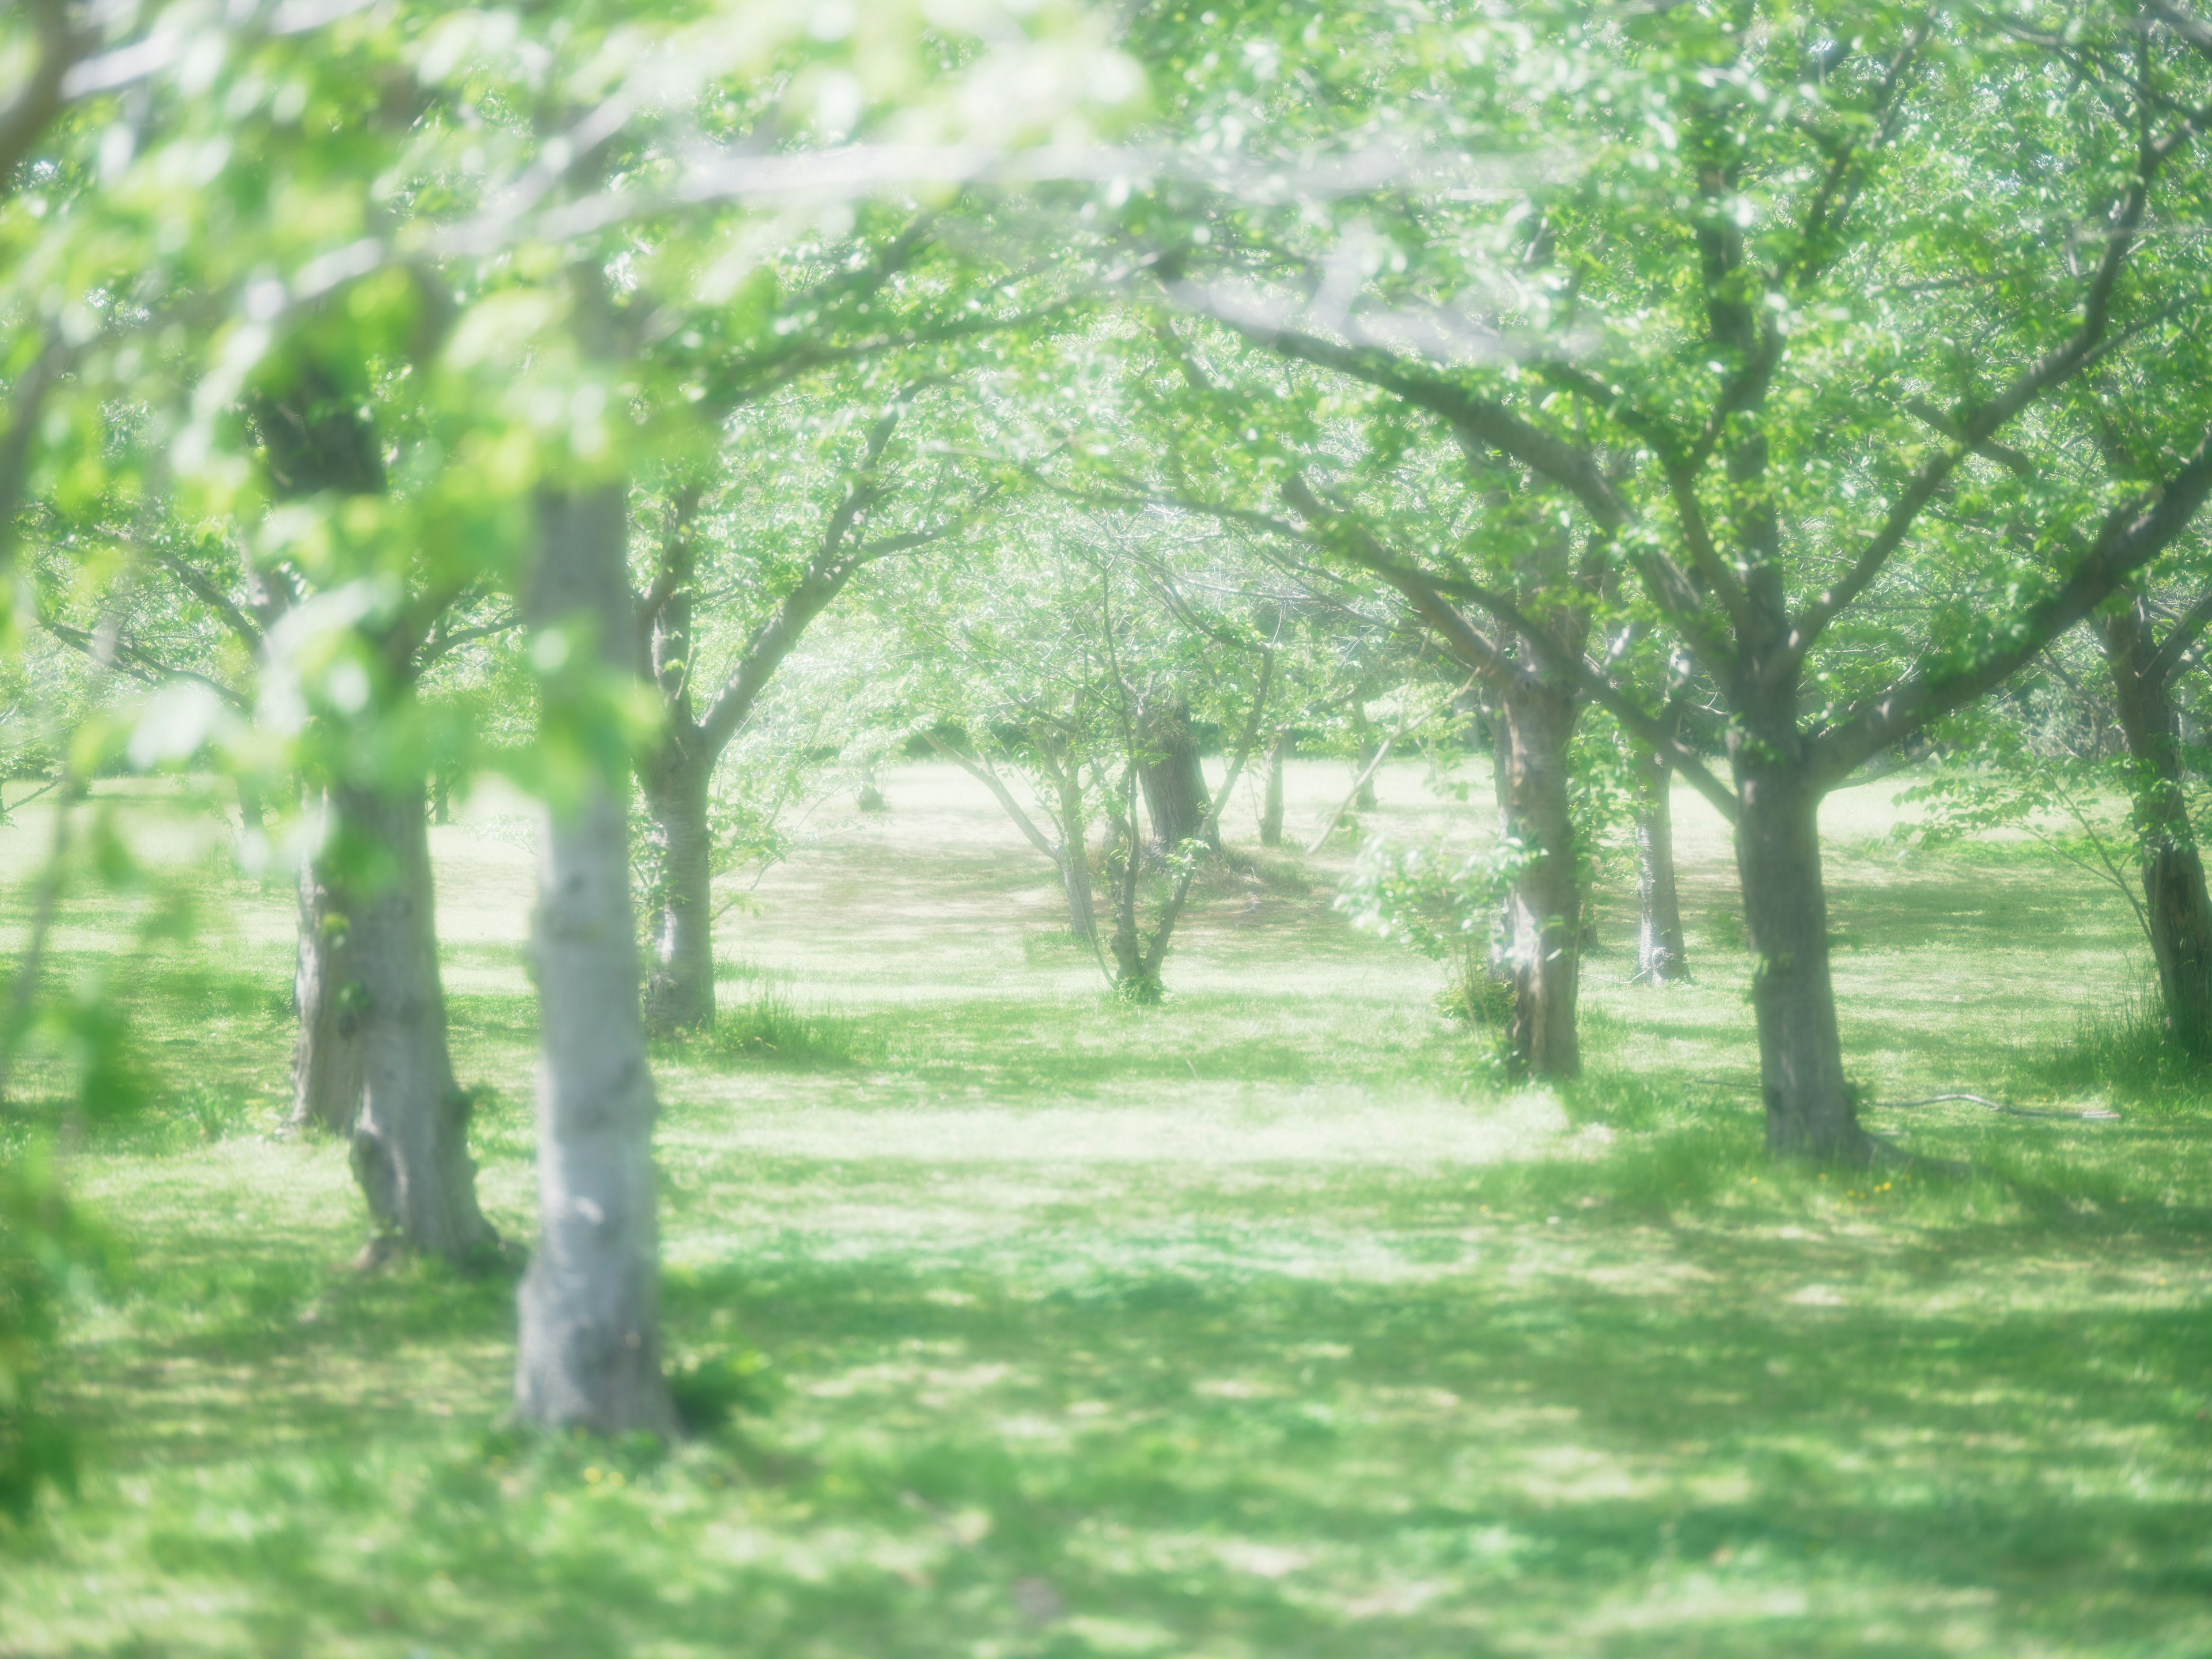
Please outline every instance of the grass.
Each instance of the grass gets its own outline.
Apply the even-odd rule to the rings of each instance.
[[[139,940],[159,885],[76,901],[54,982],[100,970],[127,994],[149,1103],[94,1135],[74,1179],[129,1248],[129,1276],[77,1310],[58,1383],[85,1437],[82,1491],[0,1539],[0,1656],[1262,1656],[2191,1655],[2212,1651],[2212,1144],[2203,1094],[2147,1078],[2118,1026],[2140,955],[2125,909],[2062,865],[1896,853],[1881,786],[1837,796],[1827,812],[1846,1044],[1873,1099],[1967,1090],[2122,1105],[2118,1123],[2007,1119],[1962,1106],[1870,1114],[1885,1134],[1970,1171],[1826,1176],[1768,1166],[1745,1080],[1756,1074],[1725,839],[1694,799],[1678,805],[1694,987],[1631,989],[1626,896],[1607,895],[1585,982],[1587,1080],[1560,1093],[1496,1084],[1435,1006],[1434,966],[1354,934],[1327,908],[1339,854],[1219,884],[1179,936],[1160,1010],[1115,1002],[1086,954],[1060,945],[1051,874],[957,775],[925,766],[885,777],[891,812],[834,822],[721,939],[734,1037],[659,1054],[666,1340],[703,1434],[673,1449],[522,1437],[507,1430],[512,1283],[343,1267],[368,1230],[338,1148],[281,1138],[290,895],[228,876],[208,854],[214,825],[141,800],[131,817],[149,865],[203,896],[201,934]],[[434,831],[459,1070],[472,1087],[486,1210],[513,1237],[531,1231],[527,850],[468,823]],[[1479,832],[1480,814],[1425,796],[1413,767],[1389,770],[1365,826],[1406,836]],[[1292,768],[1293,829],[1342,791],[1339,771]],[[17,927],[35,812],[0,836]]]
[[[760,985],[750,996],[733,1003],[719,1000],[715,1024],[707,1031],[676,1035],[665,1042],[661,1058],[711,1067],[750,1060],[804,1067],[852,1065],[860,1058],[860,1037],[854,1021],[842,1014],[799,1006],[785,987],[770,983]]]

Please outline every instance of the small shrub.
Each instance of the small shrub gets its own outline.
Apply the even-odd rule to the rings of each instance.
[[[1441,1012],[1504,1043],[1513,1012],[1513,988],[1494,968],[1504,896],[1532,855],[1516,841],[1510,839],[1455,860],[1440,848],[1431,853],[1417,848],[1396,849],[1380,839],[1367,843],[1334,903],[1357,927],[1382,939],[1395,939],[1445,966],[1448,981],[1437,1003]]]
[[[1444,1018],[1465,1021],[1472,1030],[1502,1034],[1510,1024],[1514,1009],[1514,989],[1510,981],[1492,972],[1486,962],[1465,961],[1455,963],[1450,981],[1435,999],[1435,1006]]]

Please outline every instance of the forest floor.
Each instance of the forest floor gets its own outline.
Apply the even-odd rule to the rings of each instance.
[[[0,1538],[0,1656],[279,1656],[1075,1659],[1412,1659],[1415,1656],[2205,1655],[2212,1647],[2212,1115],[2201,1092],[2104,1091],[2067,1051],[2139,992],[2143,952],[2119,896],[2028,846],[1900,855],[1887,784],[1840,793],[1826,813],[1844,1042],[1873,1100],[1962,1090],[2121,1113],[2117,1121],[2001,1116],[1961,1103],[1867,1115],[1929,1164],[1859,1177],[1775,1169],[1761,1158],[1745,958],[1725,836],[1686,791],[1678,801],[1694,987],[1630,988],[1626,882],[1614,872],[1584,982],[1586,1082],[1561,1093],[1496,1083],[1468,1032],[1435,1012],[1436,966],[1353,932],[1329,903],[1348,852],[1257,854],[1249,801],[1229,815],[1243,867],[1214,883],[1168,963],[1168,1006],[1119,1006],[1059,928],[1049,873],[975,786],[940,766],[889,775],[887,816],[826,811],[720,932],[726,1037],[660,1054],[666,1334],[675,1363],[735,1355],[756,1368],[757,1409],[678,1449],[526,1439],[509,1431],[512,1279],[349,1267],[368,1228],[337,1146],[283,1136],[291,895],[235,873],[225,830],[145,794],[113,796],[152,875],[134,892],[72,901],[51,982],[106,972],[131,1009],[148,1104],[93,1131],[69,1178],[117,1237],[125,1265],[74,1314],[53,1394],[81,1430],[81,1489]],[[532,1236],[529,832],[520,807],[487,794],[434,838],[454,1033],[490,1214],[513,1239]],[[1487,786],[1443,800],[1413,766],[1390,769],[1364,829],[1425,840],[1486,822]],[[41,826],[34,811],[0,835],[9,933],[19,936]],[[1293,768],[1294,834],[1346,786],[1340,766]]]

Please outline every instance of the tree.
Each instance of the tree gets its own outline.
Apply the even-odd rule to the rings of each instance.
[[[2177,170],[2207,122],[2207,64],[2192,36],[2120,7],[2081,13],[2060,36],[1975,15],[1916,20],[1845,5],[1818,15],[1704,5],[1636,20],[1561,14],[1522,33],[1456,14],[1437,20],[1437,52],[1390,52],[1270,80],[1268,142],[1425,103],[1438,144],[1488,142],[1522,161],[1504,187],[1359,204],[1373,218],[1221,203],[1158,264],[1161,298],[1276,354],[1398,397],[1474,453],[1504,455],[1586,520],[1606,559],[1634,579],[1638,609],[1696,659],[1728,709],[1728,783],[1618,680],[1549,632],[1528,596],[1429,568],[1408,583],[1485,609],[1656,750],[1733,820],[1752,948],[1769,1146],[1777,1153],[1857,1160],[1872,1156],[1844,1071],[1831,976],[1817,822],[1820,799],[1870,757],[1995,686],[2172,544],[2212,486],[2212,428],[2177,410],[2156,473],[2121,500],[2030,495],[1979,458],[2001,431],[2045,449],[2120,413],[2086,374],[2116,356],[2181,346],[2203,289],[2193,240],[2163,234],[2197,211],[2202,170]],[[1969,603],[1938,612],[1917,635],[1873,620],[1893,586],[1934,571]],[[2087,223],[2093,254],[2070,264],[2052,227]],[[1989,526],[2022,516],[2039,527],[2030,554]],[[2062,532],[2090,525],[2075,557]]]
[[[696,475],[676,486],[666,504],[647,589],[635,602],[643,665],[664,709],[660,738],[636,764],[653,826],[653,969],[647,989],[647,1023],[659,1030],[711,1026],[714,1012],[708,799],[714,769],[789,652],[858,573],[878,560],[937,544],[972,523],[979,495],[925,444],[896,441],[915,400],[956,394],[934,384],[889,387],[890,401],[878,410],[857,404],[869,388],[866,381],[836,383],[836,397],[785,398],[735,416],[713,490]],[[739,611],[741,641],[714,683],[703,676],[709,622],[726,623]]]
[[[2197,597],[2160,631],[2154,599],[2138,589],[2096,616],[2095,623],[2111,678],[2118,722],[2132,763],[2130,773],[2147,925],[2159,977],[2168,1028],[2185,1051],[2200,1054],[2212,1050],[2212,899],[2208,899],[2203,859],[2186,799],[2176,682],[2185,670],[2200,665],[2192,659],[2203,628],[2212,620],[2212,592]]]

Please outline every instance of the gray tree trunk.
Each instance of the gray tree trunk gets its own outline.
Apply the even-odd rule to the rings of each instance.
[[[1637,853],[1639,915],[1635,979],[1656,984],[1687,980],[1689,976],[1676,884],[1671,813],[1671,768],[1657,757],[1646,754],[1635,757],[1634,836]]]
[[[712,947],[712,839],[708,817],[708,766],[680,753],[666,752],[641,769],[651,826],[647,836],[653,849],[654,911],[650,933],[653,959],[644,1005],[648,1028],[657,1032],[710,1028],[715,1018],[715,989]]]
[[[1508,1044],[1512,1059],[1532,1077],[1569,1079],[1580,1073],[1576,1013],[1578,990],[1581,898],[1569,803],[1566,746],[1579,710],[1571,694],[1523,684],[1501,697],[1497,784],[1503,835],[1515,838],[1534,855],[1520,872],[1505,897],[1505,966],[1515,995]]]
[[[350,1162],[374,1214],[414,1251],[465,1265],[497,1241],[477,1206],[467,1138],[471,1103],[453,1073],[438,963],[425,788],[419,780],[413,787],[384,793],[341,786],[331,791],[353,874],[347,885],[351,904],[346,949],[359,996],[358,1035],[362,1082],[350,1138]]]
[[[1752,993],[1759,1042],[1768,1150],[1777,1155],[1864,1163],[1875,1149],[1856,1122],[1855,1091],[1844,1076],[1832,979],[1817,817],[1820,798],[1797,766],[1753,769],[1738,755],[1736,854],[1749,943],[1754,956]]]
[[[657,1105],[645,1050],[628,872],[626,775],[600,769],[574,798],[548,811],[542,828],[533,947],[543,1029],[538,1104],[541,1217],[538,1245],[520,1290],[516,1392],[519,1415],[548,1427],[672,1434],[677,1423],[660,1366],[655,1180],[651,1140]],[[537,629],[563,622],[599,628],[599,654],[605,666],[630,674],[629,630],[615,623],[628,615],[626,490],[619,482],[577,494],[547,487],[536,498],[538,545],[526,595],[526,615]]]
[[[359,1020],[361,992],[351,965],[349,904],[332,883],[327,862],[320,854],[302,861],[298,886],[298,928],[294,1001],[298,1020],[292,1063],[293,1103],[289,1121],[295,1129],[316,1128],[346,1139],[351,1137],[363,1087],[363,1062]]]
[[[2169,678],[2153,665],[2157,652],[2147,611],[2139,599],[2100,623],[2107,661],[2112,675],[2119,728],[2134,767],[2133,806],[2137,825],[2147,926],[2157,968],[2168,1030],[2182,1048],[2200,1054],[2212,1048],[2212,901],[2185,795],[2179,720]]]
[[[1187,702],[1179,698],[1149,712],[1140,736],[1146,750],[1139,766],[1139,776],[1155,844],[1161,852],[1170,852],[1188,840],[1203,836],[1214,852],[1221,850],[1218,831],[1207,832],[1210,801]]]
[[[1087,857],[1088,816],[1076,766],[1071,762],[1060,778],[1060,863],[1068,908],[1070,933],[1078,939],[1087,943],[1096,938],[1097,929],[1092,877]]]
[[[1362,778],[1355,792],[1352,805],[1354,811],[1369,811],[1376,807],[1377,800],[1373,777],[1367,770],[1374,762],[1379,748],[1362,696],[1355,696],[1349,706],[1357,737],[1355,774]]]
[[[1273,847],[1281,843],[1284,817],[1285,766],[1294,741],[1288,729],[1279,732],[1271,750],[1268,773],[1260,824],[1260,837],[1262,846]]]

